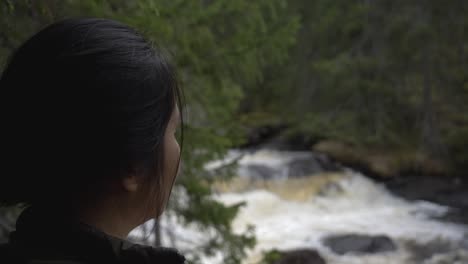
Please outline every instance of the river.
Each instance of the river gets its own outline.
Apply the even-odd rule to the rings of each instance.
[[[393,263],[397,264],[414,263],[440,264],[445,263],[468,263],[468,226],[436,220],[450,211],[448,207],[425,201],[407,201],[390,193],[384,186],[357,172],[347,169],[334,172],[322,171],[324,157],[302,152],[262,150],[253,152],[231,151],[226,159],[207,164],[207,169],[212,169],[239,157],[238,176],[228,183],[217,183],[214,198],[228,205],[244,201],[246,205],[241,209],[233,224],[234,231],[243,233],[249,225],[254,225],[257,244],[244,263],[258,263],[264,251],[273,249],[286,250],[305,248],[317,250],[327,263],[344,264],[364,263],[373,264]],[[367,246],[368,252],[337,252],[334,246],[325,242],[329,237],[347,235],[384,238],[388,249],[379,251],[380,245]],[[184,227],[178,224],[174,217],[165,217],[162,222],[163,227],[179,240],[177,247],[186,249],[194,245],[190,241],[202,240],[204,236],[193,227]],[[219,263],[221,255],[204,259],[204,263]],[[141,228],[132,233],[136,236],[141,235]],[[166,238],[165,244],[170,245],[171,241]]]

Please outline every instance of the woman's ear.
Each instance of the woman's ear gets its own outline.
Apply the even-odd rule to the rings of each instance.
[[[126,191],[130,192],[134,192],[138,191],[140,184],[140,180],[138,176],[134,174],[130,174],[122,178],[121,182],[122,186]]]

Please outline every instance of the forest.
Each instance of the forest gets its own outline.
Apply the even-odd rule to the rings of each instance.
[[[174,198],[166,215],[177,215],[184,225],[194,225],[210,234],[210,239],[197,251],[207,255],[222,254],[225,263],[241,263],[256,241],[253,228],[241,233],[233,232],[232,223],[243,203],[227,206],[212,198],[213,184],[221,178],[228,179],[234,175],[235,161],[210,172],[205,169],[205,164],[224,157],[229,150],[255,147],[273,143],[285,149],[320,152],[345,165],[360,169],[378,179],[400,178],[411,175],[466,179],[468,162],[468,2],[459,0],[449,1],[425,0],[255,0],[141,0],[137,1],[117,0],[0,0],[0,72],[6,64],[11,53],[32,34],[52,22],[63,18],[79,16],[112,18],[126,23],[138,29],[151,41],[168,52],[177,68],[185,100],[183,171],[177,182],[176,196],[187,196],[186,203]],[[7,208],[0,211],[0,236],[13,227],[9,220],[18,209]],[[196,252],[192,257],[194,261],[201,261]]]

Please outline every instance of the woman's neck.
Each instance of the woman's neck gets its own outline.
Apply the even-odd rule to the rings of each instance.
[[[93,204],[81,208],[78,213],[78,217],[79,221],[96,228],[109,235],[123,239],[126,239],[131,230],[144,222],[136,216],[141,215],[134,211],[135,207],[124,203],[124,202],[112,199],[105,200],[102,200]]]

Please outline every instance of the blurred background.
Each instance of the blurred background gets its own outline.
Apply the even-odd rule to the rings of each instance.
[[[0,0],[0,70],[4,67],[11,52],[30,36],[49,23],[70,16],[92,16],[116,19],[137,28],[150,40],[170,53],[179,73],[186,100],[183,169],[175,188],[169,208],[158,222],[151,221],[133,231],[129,238],[139,243],[177,247],[196,263],[432,263],[468,263],[468,88],[468,1],[410,0],[56,0]],[[6,241],[20,208],[0,208],[0,242]]]

